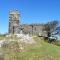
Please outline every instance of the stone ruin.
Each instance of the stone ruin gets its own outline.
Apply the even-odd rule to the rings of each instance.
[[[11,34],[15,34],[20,33],[20,22],[19,18],[20,20],[20,15],[18,11],[16,10],[12,10],[14,11],[10,11],[9,14],[9,33]]]
[[[21,29],[23,33],[26,34],[30,33],[31,34],[39,34],[39,32],[41,32],[43,28],[43,24],[21,24],[20,21],[21,23],[20,17],[21,19],[21,15],[18,10],[13,10],[9,12],[9,27],[8,31],[9,29],[9,34],[20,34]]]

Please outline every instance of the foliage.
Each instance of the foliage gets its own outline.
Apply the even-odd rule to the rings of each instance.
[[[59,22],[58,21],[52,21],[45,24],[44,25],[43,31],[46,31],[47,32],[47,37],[48,37],[48,39],[50,42],[56,38],[57,39],[57,37],[55,37],[55,35],[59,35],[60,34],[60,26],[59,26]],[[55,38],[54,38],[55,37]],[[54,39],[53,39],[54,38]]]

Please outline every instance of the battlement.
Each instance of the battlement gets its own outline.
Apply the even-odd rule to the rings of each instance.
[[[17,10],[11,10],[10,9],[9,14],[16,14],[20,15],[19,11]]]

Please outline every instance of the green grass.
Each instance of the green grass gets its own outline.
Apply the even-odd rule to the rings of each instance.
[[[37,42],[37,46],[36,44],[33,48],[31,46],[30,50],[29,50],[23,54],[20,58],[20,60],[60,60],[60,47],[50,44],[47,43],[43,41]],[[37,39],[36,37],[35,39]],[[40,39],[39,38],[39,40],[40,40]]]
[[[6,37],[4,35],[0,35],[0,40],[4,39]]]
[[[46,42],[45,42],[38,37],[33,37],[33,38],[36,42],[36,44],[28,45],[30,44],[19,43],[23,45],[24,49],[23,50],[19,50],[18,44],[17,43],[11,44],[7,47],[2,48],[6,50],[3,50],[6,52],[5,56],[5,60],[60,60],[60,47],[52,44],[50,44]],[[9,48],[12,46],[13,46],[13,49]],[[16,49],[16,50],[15,51],[15,49]]]

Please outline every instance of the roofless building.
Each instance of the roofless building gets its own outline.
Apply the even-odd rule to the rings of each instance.
[[[29,34],[27,33],[34,34],[40,34],[38,33],[42,32],[43,26],[43,24],[22,24],[22,26],[20,22],[21,20],[20,21],[21,15],[18,10],[13,10],[9,12],[9,34],[17,34],[21,33],[21,31],[25,34]]]

